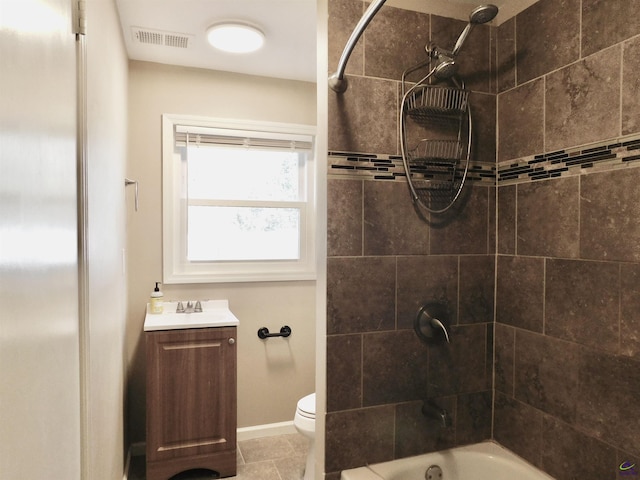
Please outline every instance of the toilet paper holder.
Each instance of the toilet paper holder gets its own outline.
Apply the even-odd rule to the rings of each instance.
[[[290,327],[285,325],[281,328],[279,333],[270,333],[268,327],[263,327],[258,330],[257,334],[260,339],[265,339],[275,337],[288,337],[291,335],[292,331]]]

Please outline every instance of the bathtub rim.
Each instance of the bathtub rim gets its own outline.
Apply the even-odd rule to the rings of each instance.
[[[388,461],[376,463],[365,466],[345,470],[341,471],[340,480],[384,480],[388,474],[397,471],[398,465],[416,463],[422,466],[427,456],[436,454],[453,453],[469,451],[478,454],[483,454],[500,458],[507,460],[512,461],[521,467],[533,470],[540,474],[540,480],[555,480],[549,475],[507,448],[492,440],[487,440],[482,442],[440,450]]]

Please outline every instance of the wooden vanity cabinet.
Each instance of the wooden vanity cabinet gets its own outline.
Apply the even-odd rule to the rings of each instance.
[[[236,345],[236,327],[217,327],[152,331],[145,332],[147,373],[146,390],[146,438],[146,480],[167,480],[178,473],[193,469],[208,469],[218,472],[221,477],[236,476],[236,419],[237,411],[236,388],[237,384]]]

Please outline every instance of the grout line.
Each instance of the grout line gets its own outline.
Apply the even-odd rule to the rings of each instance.
[[[542,335],[546,335],[546,304],[547,282],[547,263],[550,258],[543,258],[543,281],[542,304]]]
[[[361,243],[360,256],[364,256],[365,252],[365,184],[363,179],[360,186],[361,200]]]
[[[623,291],[622,278],[622,263],[620,263],[618,267],[618,316],[617,320],[618,340],[618,350],[617,355],[623,355],[622,348],[622,302]]]
[[[583,23],[583,0],[580,1],[579,18],[579,29],[578,33],[579,45],[578,44],[579,50],[579,59],[582,59],[582,51]]]
[[[623,95],[624,81],[624,46],[625,42],[622,41],[620,51],[620,68],[619,91],[619,106],[618,104],[619,112],[619,133],[622,137],[623,129],[623,103],[624,99]]]

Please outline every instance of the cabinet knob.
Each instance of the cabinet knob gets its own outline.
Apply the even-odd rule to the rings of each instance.
[[[228,343],[231,345],[235,344],[235,339],[232,337],[228,339]]]

